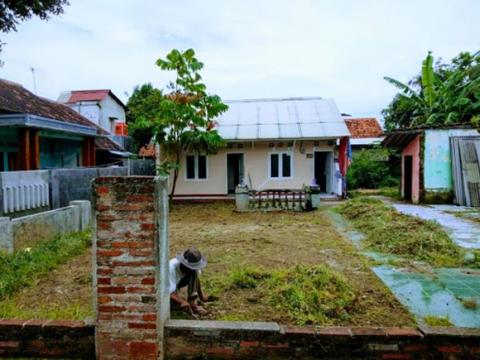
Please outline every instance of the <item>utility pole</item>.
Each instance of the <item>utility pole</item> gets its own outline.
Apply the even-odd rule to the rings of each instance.
[[[30,69],[32,73],[33,83],[34,89],[34,93],[37,94],[36,80],[35,77],[35,70],[32,66]]]

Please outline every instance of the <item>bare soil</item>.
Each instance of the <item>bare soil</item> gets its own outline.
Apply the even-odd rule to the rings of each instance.
[[[277,311],[275,307],[262,300],[257,289],[241,289],[227,286],[230,272],[244,265],[264,269],[284,269],[300,264],[310,266],[322,264],[328,266],[344,276],[355,291],[355,302],[346,318],[332,318],[324,325],[407,326],[414,324],[412,317],[368,267],[368,261],[357,252],[353,245],[338,234],[323,210],[309,213],[278,212],[262,213],[235,213],[231,204],[175,204],[171,212],[170,223],[170,257],[190,246],[196,246],[208,259],[208,265],[201,276],[205,291],[217,295],[220,299],[207,305],[210,313],[205,319],[230,320],[275,321],[282,323],[294,323],[294,319],[289,318],[287,314]],[[0,303],[0,315],[5,315],[5,310],[14,303],[20,314],[28,314],[32,318],[44,317],[59,318],[54,309],[67,308],[74,303],[70,318],[93,315],[92,307],[90,250],[84,254],[38,281],[36,285],[23,290],[11,298]],[[183,317],[186,315],[174,313],[173,317]],[[39,310],[48,308],[53,311]]]

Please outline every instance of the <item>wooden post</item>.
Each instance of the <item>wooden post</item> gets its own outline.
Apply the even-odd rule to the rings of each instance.
[[[91,152],[90,154],[91,149],[90,142],[90,138],[85,138],[82,145],[82,166],[86,167],[91,166]]]
[[[33,128],[30,132],[30,144],[31,148],[30,167],[33,171],[34,170],[40,169],[40,143],[39,130]]]
[[[96,164],[96,155],[95,142],[95,138],[91,137],[93,138],[90,138],[90,166],[95,166]]]
[[[31,161],[30,158],[30,129],[26,128],[22,128],[19,132],[20,134],[20,147],[19,151],[20,161],[19,159],[20,165],[20,169],[18,170],[30,170]]]

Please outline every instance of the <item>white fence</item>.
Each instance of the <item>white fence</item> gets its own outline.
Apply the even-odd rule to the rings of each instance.
[[[7,214],[44,207],[49,207],[50,203],[50,193],[49,188],[50,178],[50,174],[48,170],[40,170],[36,171],[27,171],[5,172],[0,173],[0,181],[3,197],[3,213]]]

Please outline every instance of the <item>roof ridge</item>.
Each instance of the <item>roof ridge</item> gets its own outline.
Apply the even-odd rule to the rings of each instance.
[[[327,98],[317,97],[289,97],[287,98],[268,98],[246,99],[235,99],[225,100],[225,102],[230,103],[252,102],[269,102],[290,101],[299,101],[320,100],[328,100]]]

